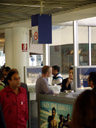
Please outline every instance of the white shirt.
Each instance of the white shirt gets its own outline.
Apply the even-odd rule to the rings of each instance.
[[[52,85],[57,84],[58,85],[62,84],[63,77],[62,76],[59,72],[56,76],[53,76]]]

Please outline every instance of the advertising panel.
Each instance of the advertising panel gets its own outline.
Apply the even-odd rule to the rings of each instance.
[[[71,104],[66,104],[53,102],[47,101],[40,101],[40,128],[52,128],[50,127],[55,128],[66,128],[71,119],[72,115],[72,113],[73,105]]]

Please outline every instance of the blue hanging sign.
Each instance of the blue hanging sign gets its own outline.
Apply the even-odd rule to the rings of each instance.
[[[36,43],[43,44],[51,44],[52,42],[52,16],[51,15],[43,14],[42,15],[38,14],[36,15],[32,15],[31,19],[32,31],[33,31],[32,34],[32,40],[33,42],[32,43],[38,44]],[[35,31],[34,29],[35,27]]]

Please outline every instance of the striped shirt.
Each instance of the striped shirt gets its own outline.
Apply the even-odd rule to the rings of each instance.
[[[57,85],[61,85],[62,83],[63,78],[61,74],[59,73],[55,76],[53,76],[52,85],[57,84]]]

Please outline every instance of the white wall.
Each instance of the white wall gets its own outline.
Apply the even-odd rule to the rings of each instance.
[[[78,29],[78,43],[88,43],[88,27],[86,25],[85,27],[79,26]]]
[[[96,27],[91,27],[91,41],[92,43],[96,43]]]
[[[53,29],[52,32],[52,45],[57,45],[68,44],[73,43],[73,27],[71,26],[62,26],[64,27],[60,27],[57,29]]]
[[[57,29],[53,29],[52,32],[52,44],[50,45],[57,45],[72,44],[73,42],[73,27],[71,26],[59,26],[61,27],[57,27]],[[81,43],[88,43],[88,26],[84,26],[84,27],[79,26],[78,29],[78,42]],[[95,38],[94,40],[96,40],[96,39],[95,36],[96,34],[94,34],[94,38]]]
[[[41,44],[30,44],[29,51],[30,52],[32,53],[43,54],[43,45]]]

